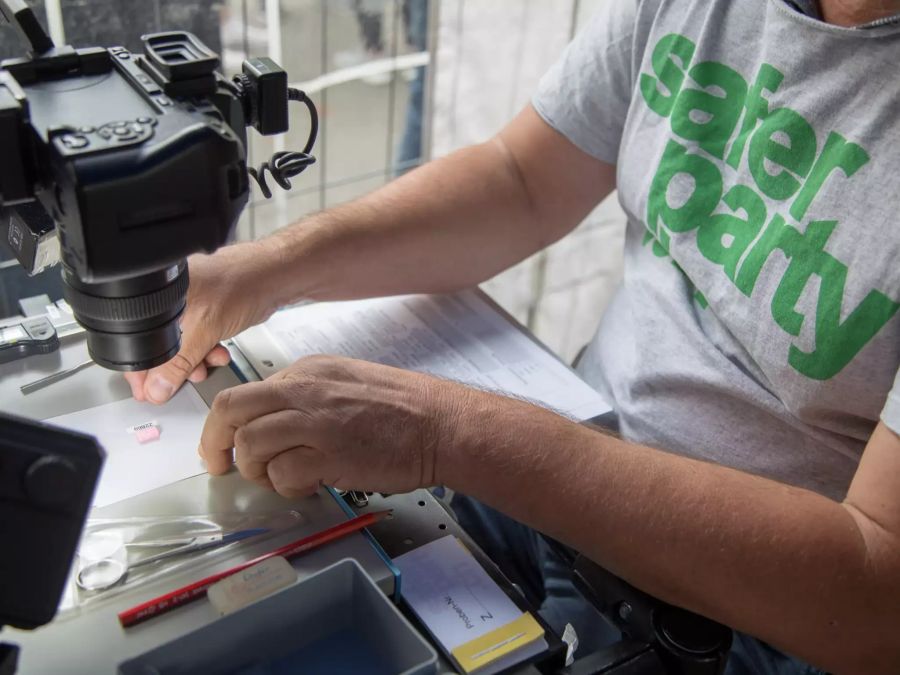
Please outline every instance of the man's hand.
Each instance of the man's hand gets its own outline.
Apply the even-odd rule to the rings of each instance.
[[[213,255],[194,255],[189,260],[190,284],[185,312],[182,318],[182,342],[180,351],[171,361],[151,370],[124,374],[136,400],[163,403],[169,399],[185,381],[198,382],[206,378],[208,367],[227,365],[230,359],[228,352],[219,342],[263,321],[277,308],[273,293],[267,292],[264,283],[265,267],[271,257],[263,248],[262,242],[225,247]]]
[[[322,484],[341,489],[361,489],[396,493],[434,484],[437,460],[442,448],[454,443],[455,428],[470,396],[484,395],[463,386],[416,373],[362,361],[328,356],[305,357],[289,368],[261,382],[242,385],[223,391],[216,398],[202,434],[200,451],[213,475],[227,472],[232,462],[232,447],[235,462],[242,475],[285,496],[296,497],[312,494]]]

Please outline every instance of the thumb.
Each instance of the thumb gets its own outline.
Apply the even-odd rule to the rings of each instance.
[[[144,392],[146,399],[153,403],[161,404],[169,400],[194,371],[203,361],[210,349],[203,338],[199,339],[196,331],[185,331],[182,335],[182,343],[180,351],[168,362],[149,371],[144,384]]]

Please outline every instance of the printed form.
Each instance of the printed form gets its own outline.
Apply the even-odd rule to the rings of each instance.
[[[401,571],[403,587],[402,597],[445,651],[465,673],[478,672],[482,675],[497,672],[545,651],[548,647],[542,627],[507,596],[455,536],[447,536],[419,547],[394,559],[394,563]]]
[[[277,365],[281,368],[304,356],[319,354],[341,355],[426,373],[528,400],[581,421],[609,411],[610,407],[598,394],[565,365],[522,332],[473,290],[451,295],[417,295],[356,301],[309,304],[279,311],[265,323],[265,329],[285,354]]]

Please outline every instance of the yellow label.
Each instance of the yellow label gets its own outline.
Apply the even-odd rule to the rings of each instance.
[[[543,636],[544,631],[531,614],[526,612],[520,618],[462,645],[452,650],[451,654],[458,663],[467,673],[472,672],[526,645]]]

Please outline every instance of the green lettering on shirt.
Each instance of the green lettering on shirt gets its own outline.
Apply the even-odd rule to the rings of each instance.
[[[836,226],[836,221],[813,221],[808,224],[806,231],[803,235],[797,234],[792,239],[789,246],[790,263],[772,299],[772,316],[782,329],[795,337],[800,334],[804,318],[795,308],[803,292],[813,275],[822,275],[832,260],[831,256],[824,251],[825,244]]]
[[[673,131],[682,138],[699,142],[700,148],[720,159],[724,157],[725,148],[739,120],[747,94],[747,83],[735,70],[716,62],[704,62],[696,64],[689,72],[690,77],[704,89],[684,88],[677,98],[672,113],[671,123]],[[724,90],[724,96],[709,93],[706,88],[714,88]],[[696,112],[703,120],[698,122]]]
[[[748,93],[745,103],[745,113],[740,131],[735,140],[728,155],[727,163],[733,168],[738,168],[745,144],[759,122],[768,115],[768,101],[763,95],[764,90],[773,94],[779,87],[784,77],[782,73],[768,64],[763,63],[758,71],[756,80]]]
[[[749,168],[756,183],[764,194],[776,200],[784,200],[794,195],[800,188],[800,180],[806,178],[813,164],[816,152],[816,140],[814,131],[807,121],[792,109],[780,108],[770,113],[758,128],[751,138],[748,156]],[[766,159],[780,169],[777,173],[770,174],[765,165]],[[787,144],[782,143],[775,135],[779,134],[787,139]]]
[[[831,256],[822,274],[816,314],[815,347],[812,352],[805,352],[795,345],[791,345],[788,360],[791,366],[808,377],[818,380],[827,380],[839,373],[895,314],[900,307],[900,303],[895,302],[878,290],[871,290],[842,322],[841,316],[847,272],[847,267]]]
[[[670,34],[660,39],[655,48],[651,57],[651,64],[656,77],[646,74],[640,75],[640,89],[649,107],[664,118],[668,116],[683,84],[685,73],[693,57],[695,46],[693,42],[679,34]],[[660,88],[660,84],[664,87],[666,91]]]
[[[698,252],[710,263],[720,266],[725,276],[750,302],[763,270],[774,255],[781,256],[783,273],[771,298],[772,322],[793,338],[799,338],[809,319],[816,344],[808,353],[796,341],[790,344],[786,361],[796,371],[812,379],[826,380],[840,373],[897,312],[900,304],[878,289],[871,289],[851,311],[844,312],[848,267],[825,249],[839,223],[826,219],[803,221],[813,203],[826,185],[841,189],[835,182],[852,178],[870,159],[866,150],[832,130],[819,153],[816,131],[800,113],[787,107],[770,108],[768,97],[779,89],[785,76],[769,64],[761,63],[752,86],[732,67],[710,60],[691,65],[697,46],[683,35],[671,34],[659,39],[651,55],[651,73],[640,74],[640,90],[650,110],[668,119],[675,138],[668,141],[651,181],[647,204],[645,244],[652,242],[654,256],[668,256],[673,236],[695,237]],[[746,149],[748,173],[754,185],[726,184],[722,172],[738,169]],[[800,311],[800,300],[818,279],[814,318]],[[769,213],[764,197],[783,204],[793,222],[780,213]],[[702,289],[694,289],[693,296],[702,309],[708,304]],[[674,200],[670,201],[673,184],[680,188]]]
[[[868,154],[858,145],[848,142],[839,134],[832,132],[828,137],[822,152],[812,169],[808,180],[800,191],[790,208],[790,213],[797,221],[802,220],[813,200],[822,187],[827,177],[836,169],[841,169],[848,179],[869,160]]]
[[[741,210],[746,216],[742,218],[732,214],[720,213],[711,216],[700,225],[697,236],[697,247],[707,260],[722,266],[727,277],[734,282],[739,261],[764,225],[767,215],[767,211],[763,199],[747,186],[737,184],[724,195],[722,200],[734,214]]]
[[[669,140],[657,171],[652,181],[647,212],[647,226],[651,231],[658,232],[660,220],[671,232],[686,232],[699,226],[702,219],[709,217],[722,195],[722,179],[721,174],[713,163],[697,154],[688,153],[685,147],[675,141]],[[675,207],[668,204],[667,195],[669,183],[679,175],[689,177],[693,183],[693,189],[690,196],[682,205]]]

